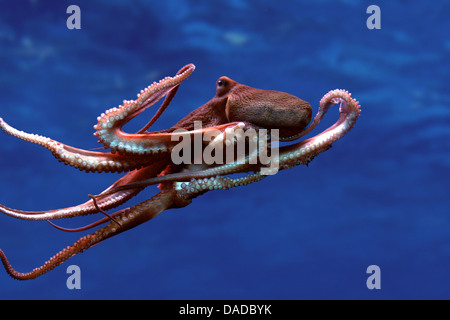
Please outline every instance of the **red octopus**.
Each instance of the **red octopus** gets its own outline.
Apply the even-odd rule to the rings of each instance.
[[[196,67],[192,63],[180,69],[174,77],[167,77],[141,91],[135,100],[124,101],[119,107],[110,109],[98,117],[95,135],[109,152],[91,151],[75,148],[45,137],[16,130],[0,118],[0,127],[7,133],[26,141],[41,145],[51,151],[56,158],[66,164],[87,172],[129,172],[102,193],[77,206],[47,211],[26,211],[13,209],[0,205],[0,212],[16,218],[28,220],[47,220],[73,217],[97,213],[106,214],[104,218],[88,226],[70,231],[82,231],[105,223],[107,224],[92,233],[82,237],[72,245],[62,250],[48,260],[45,264],[26,273],[17,272],[0,249],[0,257],[7,272],[14,278],[23,280],[35,278],[51,270],[73,256],[108,238],[148,221],[167,209],[184,207],[191,203],[192,199],[208,191],[246,185],[261,180],[267,175],[302,164],[308,164],[315,156],[331,147],[333,143],[345,135],[354,125],[360,114],[360,105],[346,90],[332,90],[321,99],[318,112],[310,125],[312,110],[308,103],[290,94],[278,91],[256,89],[236,82],[224,76],[217,80],[215,97],[183,118],[170,129],[154,132],[147,131],[169,105],[180,84],[190,76]],[[174,163],[173,154],[181,140],[209,136],[200,144],[203,152],[209,147],[236,144],[236,135],[230,140],[227,135],[235,130],[274,131],[279,141],[294,141],[309,133],[322,119],[330,107],[336,104],[340,104],[338,121],[331,127],[311,138],[284,146],[270,144],[276,140],[272,134],[269,142],[264,144],[260,136],[255,136],[259,147],[252,152],[248,151],[228,163]],[[123,133],[122,126],[164,97],[164,101],[149,123],[136,134]],[[158,184],[160,192],[147,201],[110,214],[105,212],[123,204],[148,186]],[[268,165],[257,159],[263,150],[262,145],[270,149],[269,153],[278,155],[272,162],[277,167],[264,172]],[[245,177],[232,177],[237,173],[248,173]],[[201,129],[194,126],[201,121]]]

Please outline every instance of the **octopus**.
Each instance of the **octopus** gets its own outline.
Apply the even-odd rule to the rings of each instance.
[[[5,133],[48,149],[60,162],[86,172],[105,172],[126,173],[121,178],[98,195],[89,195],[89,200],[81,204],[65,208],[45,211],[24,211],[0,205],[0,212],[15,218],[27,220],[45,220],[55,227],[65,231],[78,232],[98,228],[57,253],[42,265],[28,272],[20,272],[14,269],[0,248],[0,257],[5,270],[11,277],[21,280],[34,279],[52,270],[73,256],[105,240],[150,220],[169,209],[186,207],[194,198],[213,190],[224,190],[257,182],[279,171],[307,164],[317,155],[327,150],[353,127],[360,114],[360,105],[348,91],[339,89],[330,91],[321,98],[317,113],[312,120],[312,109],[309,103],[293,95],[278,91],[258,89],[239,83],[225,76],[220,77],[216,83],[216,94],[212,99],[190,113],[169,129],[157,131],[149,130],[172,101],[181,83],[193,73],[195,66],[191,63],[180,69],[174,77],[167,77],[150,85],[138,94],[136,100],[124,100],[120,106],[109,109],[98,117],[94,134],[108,151],[86,150],[73,147],[46,137],[17,130],[0,118],[0,127]],[[250,131],[266,134],[246,138],[244,145],[249,146],[251,140],[257,143],[257,148],[241,151],[225,161],[185,161],[180,163],[174,160],[173,155],[181,143],[203,151],[213,146],[215,151],[230,145],[234,147],[242,140],[243,133]],[[149,122],[137,133],[127,133],[122,129],[124,125],[163,98],[161,105]],[[56,225],[50,220],[83,216],[92,214],[104,215],[95,222],[80,228],[68,229]],[[333,105],[339,105],[339,119],[330,127],[308,139],[300,139],[314,129]],[[157,185],[159,192],[146,201],[111,213],[106,212],[122,205],[151,185]],[[273,155],[270,168],[259,157],[263,152]],[[185,148],[183,156],[189,155],[189,148]],[[193,141],[200,141],[200,147],[194,145]]]

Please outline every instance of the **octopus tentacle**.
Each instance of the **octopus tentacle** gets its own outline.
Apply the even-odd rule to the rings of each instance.
[[[292,145],[281,147],[279,153],[280,165],[280,169],[286,169],[301,164],[308,164],[315,156],[331,147],[332,144],[344,136],[354,125],[360,114],[360,107],[359,102],[352,98],[350,92],[343,90],[337,89],[329,92],[320,101],[321,118],[331,106],[340,103],[340,114],[339,118],[335,124],[314,137],[308,139]]]
[[[121,186],[147,179],[163,169],[165,165],[162,163],[158,162],[153,165],[131,172],[127,174],[100,194],[105,196],[96,198],[97,206],[102,210],[108,210],[116,207],[126,202],[143,190],[143,187],[129,188],[125,190],[118,190],[115,192],[109,192],[114,189]],[[0,205],[0,212],[18,219],[29,220],[44,220],[65,218],[69,218],[98,213],[99,211],[95,205],[94,201],[92,199],[84,203],[76,206],[60,209],[44,211],[28,211],[13,209]]]
[[[210,167],[199,169],[195,167],[191,170],[189,167],[185,170],[181,172],[168,173],[163,175],[151,177],[149,179],[132,182],[112,188],[108,191],[97,195],[95,197],[101,198],[110,194],[113,193],[141,187],[141,188],[162,183],[173,182],[184,182],[201,179],[212,178],[216,178],[220,176],[238,173],[243,173],[253,171],[259,171],[262,166],[258,163],[252,163],[250,159],[256,159],[258,155],[258,151],[262,148],[266,148],[267,144],[262,144],[259,149],[255,149],[251,154],[247,154],[242,164],[236,161],[231,163],[219,165],[215,167]]]
[[[310,132],[318,125],[325,115],[329,109],[333,104],[327,103],[328,104],[322,103],[320,103],[319,109],[316,115],[310,125],[304,130],[295,135],[294,135],[287,137],[280,137],[280,141],[291,141],[296,140],[306,135]],[[337,90],[333,90],[328,93],[329,94]],[[322,99],[322,102],[325,97],[325,95]]]
[[[124,100],[122,105],[116,108],[109,109],[98,118],[98,123],[93,127],[97,131],[93,134],[98,137],[99,141],[114,152],[139,155],[148,154],[154,154],[167,151],[168,146],[174,144],[171,140],[171,134],[167,133],[153,134],[149,133],[129,134],[123,132],[122,127],[133,118],[158,101],[178,86],[191,75],[195,68],[194,64],[189,64],[179,70],[177,74],[173,77],[167,77],[149,86],[138,94],[136,100]],[[158,117],[167,106],[159,110],[156,115]]]
[[[175,194],[174,201],[176,206],[181,207],[185,206],[191,203],[192,199],[212,190],[227,190],[234,187],[243,186],[259,181],[265,178],[267,176],[263,175],[259,173],[248,174],[246,177],[234,178],[218,176],[201,179],[191,179],[191,181],[187,183],[183,182],[176,182],[174,186],[177,192]]]
[[[0,117],[0,128],[6,133],[28,142],[40,145],[52,152],[52,153],[59,161],[83,171],[90,172],[125,172],[140,168],[152,161],[138,156],[134,156],[115,154],[84,150],[69,146],[54,140],[50,138],[34,134],[25,133],[14,128],[9,125]]]
[[[158,110],[149,122],[141,129],[137,132],[137,134],[141,134],[146,132],[156,121],[162,114],[169,105],[173,98],[176,94],[178,90],[179,86],[179,85],[175,87],[167,94],[167,95],[165,99]]]
[[[122,213],[115,218],[121,223],[120,227],[114,222],[107,223],[107,225],[91,234],[85,236],[81,238],[72,245],[62,250],[51,258],[41,266],[32,270],[31,272],[23,273],[16,271],[9,262],[4,252],[0,249],[0,258],[6,270],[11,277],[20,280],[26,280],[33,279],[46,273],[52,270],[73,256],[108,238],[109,238],[129,229],[133,228],[155,217],[162,212],[172,206],[173,202],[173,196],[172,192],[161,192],[153,198],[133,207],[129,210]]]
[[[256,171],[260,166],[254,165],[233,163],[231,164],[226,164],[218,167],[197,171],[190,171],[178,172],[156,177],[149,178],[149,179],[118,186],[112,189],[108,192],[103,193],[93,196],[100,199],[105,196],[109,196],[109,194],[131,189],[170,182],[186,182],[194,179],[215,178],[221,175],[230,174],[241,172],[248,172],[254,170]]]
[[[59,230],[67,232],[78,232],[87,230],[95,227],[104,223],[113,220],[110,218],[114,218],[119,215],[128,210],[130,210],[130,208],[127,208],[120,210],[108,216],[111,216],[109,217],[105,217],[96,221],[92,223],[81,227],[75,228],[67,228],[59,226],[49,220],[46,220],[50,225]]]

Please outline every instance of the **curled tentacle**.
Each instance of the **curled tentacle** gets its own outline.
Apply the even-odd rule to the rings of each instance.
[[[304,130],[295,135],[293,135],[289,137],[280,137],[280,141],[293,141],[298,139],[306,135],[310,132],[318,125],[325,115],[329,109],[333,104],[329,103],[323,103],[325,96],[324,96],[321,101],[318,112],[317,113],[313,120],[308,127]],[[328,94],[332,93],[334,91],[330,91]]]
[[[94,135],[98,137],[99,141],[114,152],[124,153],[137,155],[152,154],[156,154],[160,152],[166,152],[169,146],[176,144],[171,141],[171,133],[165,133],[155,134],[149,133],[127,134],[122,131],[122,127],[133,118],[157,102],[171,91],[176,89],[179,85],[191,75],[195,68],[194,64],[189,64],[181,69],[174,77],[167,77],[149,86],[138,94],[136,100],[124,100],[123,104],[116,108],[109,109],[98,118],[98,123],[93,127],[97,130]],[[165,102],[155,116],[145,128],[151,125],[168,105]],[[170,101],[174,94],[171,94],[169,99]]]
[[[331,144],[343,137],[354,125],[360,114],[360,105],[351,95],[348,91],[336,89],[329,92],[321,99],[319,113],[321,118],[331,106],[340,103],[341,105],[339,110],[340,114],[338,121],[332,126],[316,136],[292,145],[281,147],[279,153],[280,165],[280,169],[286,169],[301,164],[308,164],[315,156],[331,147]]]

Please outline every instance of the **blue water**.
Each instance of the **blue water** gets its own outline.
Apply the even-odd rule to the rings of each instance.
[[[249,86],[290,92],[311,103],[315,111],[323,94],[334,88],[348,89],[362,104],[362,114],[353,130],[308,166],[286,170],[251,186],[207,193],[185,208],[172,210],[143,225],[97,245],[36,280],[19,282],[0,270],[0,299],[416,299],[450,299],[450,98],[449,89],[450,77],[450,4],[446,1],[312,1],[238,0],[218,1],[171,0],[161,1],[80,1],[0,0],[0,116],[16,128],[46,136],[79,148],[98,148],[93,126],[101,112],[130,98],[153,81],[171,75],[188,62],[198,67],[188,81],[183,83],[175,99],[154,128],[165,129],[214,96],[216,79],[223,74]],[[47,150],[0,133],[0,204],[27,210],[42,210],[70,206],[86,201],[89,193],[98,193],[119,178],[118,174],[84,173],[57,162]],[[65,233],[50,227],[46,222],[21,221],[2,215],[0,219],[0,245],[18,271],[29,272],[62,248],[75,242],[81,235]],[[72,3],[81,7],[81,30],[66,29],[66,8]],[[81,290],[68,290],[66,268],[73,263],[81,268]],[[377,4],[381,9],[381,30],[371,30],[366,27],[368,5]],[[368,290],[366,268],[375,264],[381,269],[381,290]],[[153,187],[129,202],[135,205],[158,192]],[[90,219],[59,221],[63,226],[82,226]],[[337,111],[328,113],[322,129],[336,121]],[[141,125],[151,117],[150,112],[141,115]]]

